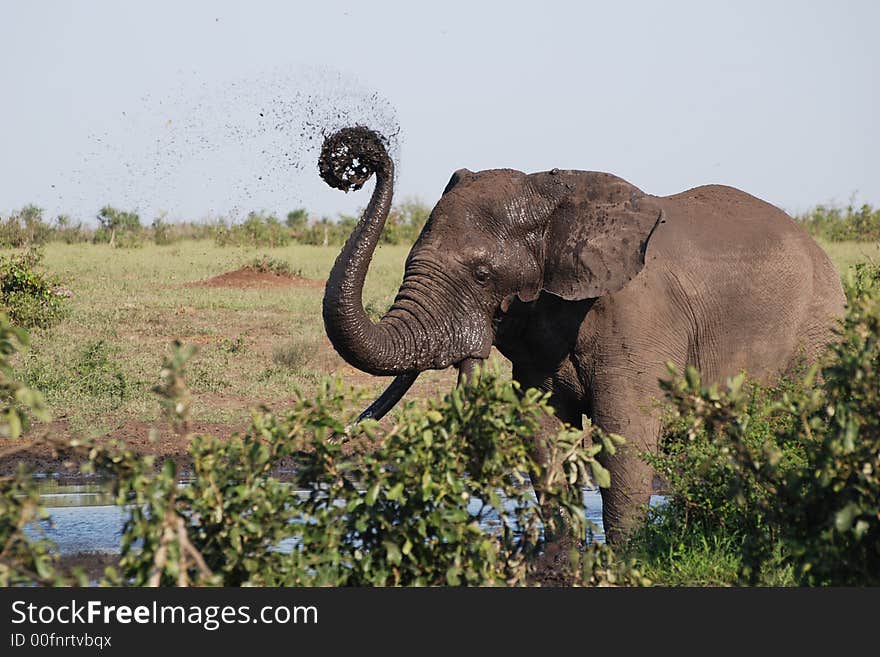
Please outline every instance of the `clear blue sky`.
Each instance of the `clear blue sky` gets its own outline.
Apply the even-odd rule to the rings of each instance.
[[[162,209],[172,218],[194,218],[258,209],[282,212],[304,205],[317,215],[351,211],[367,202],[367,191],[347,195],[325,188],[316,171],[318,128],[351,119],[384,127],[398,125],[398,197],[416,196],[433,205],[454,169],[509,167],[531,172],[555,167],[607,171],[620,175],[649,193],[668,194],[709,182],[734,185],[795,213],[819,202],[857,200],[880,204],[880,37],[880,1],[597,2],[271,2],[0,2],[0,216],[29,202],[88,221],[105,202],[140,211],[147,223]]]

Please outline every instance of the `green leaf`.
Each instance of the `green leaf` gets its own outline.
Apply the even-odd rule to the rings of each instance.
[[[402,482],[398,482],[386,493],[386,498],[390,500],[397,500],[401,498],[404,487],[404,485]]]
[[[369,489],[366,495],[365,500],[366,504],[371,507],[374,505],[378,497],[380,490],[380,483],[376,481]]]
[[[397,545],[394,542],[386,540],[382,544],[386,551],[387,559],[390,564],[397,565],[401,564],[402,557],[401,552]]]
[[[610,472],[597,461],[594,460],[590,462],[592,477],[595,484],[602,488],[608,488],[611,484],[611,479]]]
[[[18,412],[14,409],[10,409],[7,413],[7,418],[8,430],[10,438],[16,439],[21,435],[22,425]]]
[[[854,520],[859,513],[859,507],[854,503],[850,503],[842,509],[837,512],[835,516],[835,527],[840,532],[846,532],[851,528]]]
[[[685,378],[687,383],[690,390],[694,391],[698,391],[700,387],[700,377],[698,371],[692,365],[688,365],[685,372]]]

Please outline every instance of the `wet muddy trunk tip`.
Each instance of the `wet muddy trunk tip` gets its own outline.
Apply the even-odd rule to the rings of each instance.
[[[363,126],[346,127],[324,138],[318,164],[319,172],[322,179],[332,187],[348,192],[359,190],[375,172],[382,170],[389,157],[386,148],[386,139],[379,133]]]

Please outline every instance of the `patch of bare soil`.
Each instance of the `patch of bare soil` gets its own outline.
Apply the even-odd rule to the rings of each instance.
[[[116,554],[111,554],[83,552],[66,555],[61,555],[59,561],[59,567],[62,572],[70,573],[75,568],[79,568],[83,570],[90,581],[95,582],[99,581],[104,575],[106,567],[111,567],[118,568],[120,556]]]
[[[324,282],[289,274],[278,274],[273,272],[259,271],[251,267],[243,267],[243,268],[198,281],[185,284],[186,287],[201,287],[214,288],[223,287],[248,289],[249,288],[296,287],[315,288],[323,288]]]

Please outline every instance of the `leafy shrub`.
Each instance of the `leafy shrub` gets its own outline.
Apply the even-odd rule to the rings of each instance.
[[[527,448],[548,408],[546,395],[530,389],[521,395],[489,374],[477,384],[456,391],[422,409],[407,404],[397,425],[385,431],[372,421],[349,428],[345,421],[352,391],[327,381],[315,399],[299,398],[285,416],[255,413],[251,431],[227,440],[196,436],[192,443],[193,478],[181,487],[170,460],[159,475],[146,475],[141,464],[125,454],[97,459],[120,475],[119,502],[133,503],[123,537],[120,580],[137,584],[312,585],[527,584],[541,540],[540,519],[525,482],[525,472],[533,466]],[[580,490],[594,472],[602,478],[604,471],[595,459],[599,447],[581,448],[582,432],[562,431],[547,444],[559,472],[547,480],[553,499],[537,502],[562,507],[581,537],[586,529]],[[597,583],[638,581],[638,575],[617,564],[608,548],[592,545],[576,561],[580,582]],[[288,485],[269,475],[281,463],[294,463],[300,495],[293,494]],[[599,437],[611,447],[610,437]]]
[[[551,506],[567,516],[575,536],[584,536],[587,526],[582,507],[581,486],[608,475],[595,458],[601,447],[582,447],[584,438],[591,436],[613,451],[614,439],[591,428],[589,432],[563,430],[546,438],[553,467],[544,472],[548,493],[535,503],[525,481],[526,471],[534,467],[528,447],[549,409],[546,394],[531,390],[521,393],[491,374],[422,408],[408,403],[393,428],[383,429],[373,421],[350,427],[351,391],[327,380],[314,400],[300,397],[283,416],[256,411],[249,432],[224,440],[197,435],[191,442],[192,476],[182,485],[172,459],[157,473],[154,458],[137,455],[121,444],[97,445],[75,439],[65,444],[49,437],[55,448],[86,461],[85,472],[103,471],[114,475],[117,500],[129,513],[122,536],[119,570],[109,569],[104,583],[143,585],[399,585],[530,584],[543,538],[537,509]],[[31,479],[23,472],[0,483],[0,539],[17,550],[4,552],[0,573],[6,583],[60,584],[74,581],[57,570],[52,546],[25,534],[23,524],[43,514]],[[572,553],[570,575],[583,584],[644,583],[637,572],[616,561],[609,547],[592,544]],[[182,370],[193,350],[177,344],[163,366],[161,382],[155,389],[181,432],[189,413]],[[295,485],[305,491],[299,495],[272,473],[281,465],[295,465]]]
[[[121,364],[114,358],[114,350],[103,338],[87,343],[81,351],[74,363],[72,368],[75,375],[75,385],[84,393],[93,397],[106,397],[119,404],[131,395],[133,386],[126,376]]]
[[[38,582],[53,585],[59,582],[56,576],[51,542],[40,536],[35,537],[24,532],[25,528],[48,517],[46,510],[40,505],[37,486],[32,475],[20,467],[15,475],[0,477],[0,587]],[[29,341],[27,332],[12,325],[5,314],[0,313],[0,397],[3,407],[0,417],[0,435],[14,440],[29,426],[31,415],[48,422],[49,414],[44,401],[39,392],[24,385],[15,378],[9,360],[13,355],[26,349]]]
[[[70,296],[70,292],[61,286],[57,279],[41,271],[37,268],[43,257],[42,252],[34,247],[22,252],[0,257],[0,303],[15,324],[25,327],[49,327],[64,317],[68,311],[66,297]]]
[[[382,236],[382,242],[389,244],[412,243],[417,239],[430,214],[430,208],[415,198],[408,198],[403,201],[394,205],[389,213]]]
[[[170,225],[164,221],[163,217],[156,217],[151,224],[151,229],[154,243],[157,245],[168,245],[174,242],[174,235]]]
[[[713,418],[713,423],[707,423],[697,409],[678,407],[676,414],[665,423],[658,452],[644,455],[673,492],[662,511],[665,521],[684,533],[692,529],[702,532],[747,535],[766,529],[766,520],[762,514],[756,512],[762,505],[768,492],[753,481],[743,481],[743,476],[728,459],[729,449],[726,439],[718,439],[721,433],[732,432],[751,450],[772,446],[778,456],[778,468],[790,471],[805,466],[801,437],[791,429],[796,420],[778,404],[778,398],[800,394],[796,378],[781,381],[777,386],[764,387],[754,382],[746,382],[745,375],[740,374],[728,383],[728,393],[742,397],[742,417]],[[697,371],[689,367],[683,378],[676,378],[676,370],[671,368],[672,383],[664,382],[662,386],[672,398],[700,384]]]
[[[297,242],[302,242],[304,235],[308,228],[309,219],[307,210],[304,208],[299,208],[289,212],[286,217],[285,224],[291,231],[292,238]]]
[[[9,362],[11,356],[28,348],[29,337],[26,331],[12,325],[5,313],[0,313],[0,401],[3,405],[0,415],[0,435],[15,439],[29,427],[31,414],[44,421],[49,419],[48,411],[41,394],[18,381]]]
[[[85,226],[80,222],[74,225],[69,216],[62,214],[57,217],[53,228],[52,239],[69,244],[91,242],[94,240],[94,230]]]
[[[248,268],[260,273],[272,273],[281,276],[290,276],[299,275],[301,272],[294,273],[291,268],[288,262],[280,259],[271,257],[267,253],[253,259],[245,266]]]

